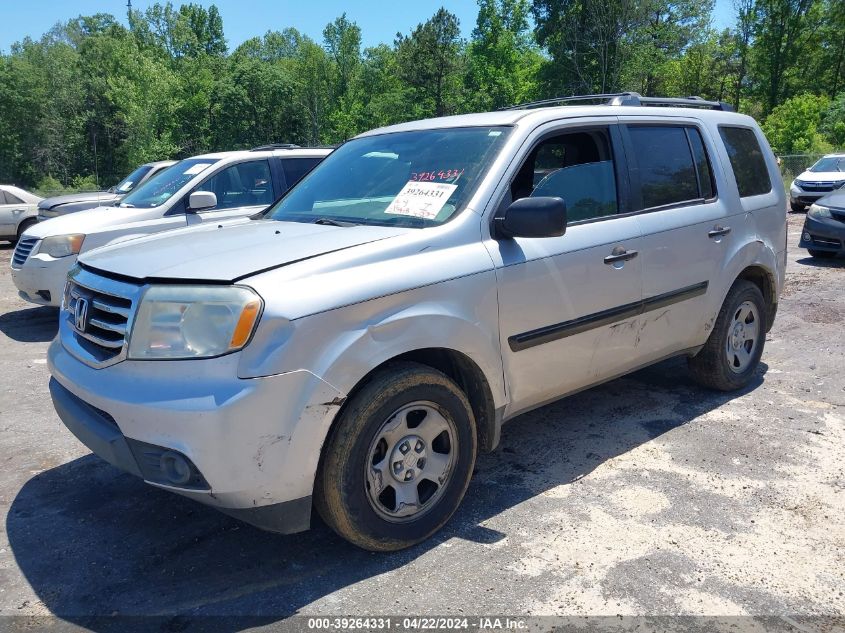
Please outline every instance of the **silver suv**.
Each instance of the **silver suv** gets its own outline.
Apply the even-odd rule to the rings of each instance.
[[[629,92],[592,105],[531,104],[506,111],[418,121],[367,132],[341,146],[259,219],[231,226],[203,225],[83,253],[66,286],[58,336],[49,349],[52,398],[64,424],[96,454],[151,484],[190,497],[265,529],[287,533],[308,529],[313,504],[333,530],[364,549],[395,550],[424,540],[444,525],[464,497],[478,452],[496,448],[502,424],[523,412],[671,356],[686,355],[692,375],[706,387],[728,391],[748,386],[757,368],[785,277],[786,201],[775,158],[754,119],[698,99],[645,99]]]

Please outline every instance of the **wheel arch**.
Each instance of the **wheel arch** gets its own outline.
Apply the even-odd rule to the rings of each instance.
[[[16,235],[17,239],[20,239],[23,233],[29,228],[39,223],[37,217],[30,216],[23,219],[18,223],[16,230]]]
[[[347,405],[354,397],[371,379],[374,375],[397,362],[414,362],[442,372],[456,383],[466,395],[470,403],[476,423],[476,432],[479,449],[483,451],[492,451],[498,445],[501,423],[500,416],[496,416],[496,407],[492,389],[488,380],[482,369],[472,358],[458,350],[442,347],[427,347],[404,352],[382,361],[367,372],[348,393],[343,406],[338,410],[326,435],[328,439]]]
[[[763,295],[766,305],[766,316],[767,332],[771,329],[777,312],[778,304],[778,293],[774,275],[772,271],[760,264],[753,264],[744,268],[737,276],[735,281],[740,279],[749,281],[757,286]]]
[[[730,290],[737,280],[746,280],[756,285],[764,296],[766,310],[767,332],[771,329],[778,307],[778,301],[782,280],[778,275],[778,258],[775,252],[760,240],[752,240],[736,250],[727,262],[720,274],[719,291],[714,299],[718,298],[718,303],[711,304],[711,317],[710,324],[714,321]]]

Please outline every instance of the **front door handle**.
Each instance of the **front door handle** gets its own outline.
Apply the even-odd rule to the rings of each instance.
[[[713,238],[720,237],[728,234],[732,231],[730,227],[722,227],[717,225],[714,229],[708,232],[708,237]]]
[[[616,263],[630,260],[638,256],[638,251],[634,250],[627,250],[622,247],[617,247],[613,249],[612,254],[604,258],[604,263],[610,265]]]

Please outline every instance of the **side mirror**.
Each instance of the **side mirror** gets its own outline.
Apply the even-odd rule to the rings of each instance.
[[[563,199],[558,197],[529,197],[516,200],[494,219],[494,238],[509,238],[520,237],[533,238],[556,237],[564,235],[567,223],[567,214],[566,205]]]
[[[215,193],[206,191],[195,191],[190,194],[188,204],[188,212],[195,212],[216,207],[217,205],[217,198]]]

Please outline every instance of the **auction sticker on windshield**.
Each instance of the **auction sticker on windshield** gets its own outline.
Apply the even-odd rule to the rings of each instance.
[[[384,211],[388,214],[411,216],[426,219],[434,219],[454,192],[458,185],[432,182],[417,182],[411,181],[406,184]]]

